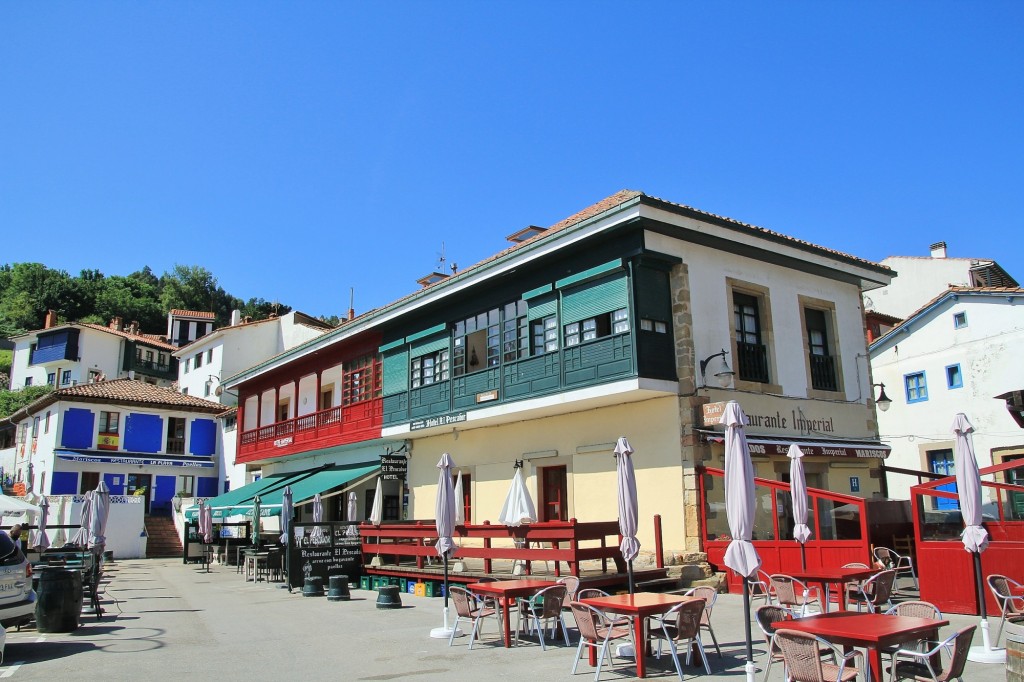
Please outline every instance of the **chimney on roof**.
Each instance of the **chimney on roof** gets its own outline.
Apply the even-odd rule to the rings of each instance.
[[[132,321],[129,327],[130,333],[134,334],[138,334],[140,329],[139,321]]]
[[[930,245],[930,254],[932,258],[943,259],[947,257],[947,245],[945,241],[940,241]]]
[[[122,324],[122,318],[118,316],[114,316],[111,320],[109,324],[109,328],[115,331],[120,331]]]
[[[354,319],[355,315],[354,308],[354,286],[350,290],[350,306],[347,313],[346,321],[350,321]]]
[[[45,317],[44,328],[48,329],[57,326],[57,314],[55,310],[50,309],[47,312]]]
[[[236,309],[231,312],[230,325],[233,326],[237,326],[241,321],[241,310]]]

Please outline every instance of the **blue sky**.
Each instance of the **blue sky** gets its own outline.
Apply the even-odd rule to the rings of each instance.
[[[276,299],[315,315],[343,314],[354,286],[357,313],[382,305],[417,289],[415,280],[435,269],[443,244],[449,261],[466,267],[506,247],[505,237],[529,224],[549,225],[622,188],[636,189],[874,260],[891,255],[927,255],[930,242],[946,240],[950,256],[996,258],[1017,280],[1024,280],[1021,203],[1024,150],[1024,2],[783,2],[779,3],[583,2],[254,2],[11,2],[0,4],[0,262],[37,261],[75,274],[85,267],[122,275],[148,265],[158,274],[178,263],[207,267],[233,296]]]

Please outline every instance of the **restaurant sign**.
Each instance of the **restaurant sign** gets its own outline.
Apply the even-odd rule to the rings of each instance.
[[[388,454],[381,456],[381,478],[384,480],[400,480],[406,477],[408,470],[408,459],[403,455],[394,455]]]
[[[362,552],[360,535],[347,535],[348,523],[327,523],[318,525],[322,532],[317,539],[313,537],[314,525],[294,524],[289,550],[288,581],[292,588],[302,587],[306,577],[321,577],[326,588],[330,575],[347,575],[348,581],[358,583],[362,572]]]

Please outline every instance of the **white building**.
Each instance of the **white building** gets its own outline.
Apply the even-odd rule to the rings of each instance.
[[[976,258],[948,258],[946,242],[938,242],[930,246],[930,256],[923,257],[909,256],[891,256],[880,262],[899,274],[887,285],[864,294],[864,309],[904,319],[938,294],[951,286],[964,287],[1018,287],[1018,283],[993,260]]]
[[[174,351],[178,366],[178,386],[182,393],[222,404],[228,409],[237,405],[237,395],[221,386],[222,379],[231,376],[318,336],[331,328],[329,324],[297,311],[257,321],[243,320],[239,312],[234,311],[230,326],[219,328],[202,336]],[[223,491],[227,480],[232,488],[246,483],[244,465],[237,472],[233,471],[236,447],[234,410],[225,410],[220,417],[221,426],[218,430],[218,453],[223,464],[220,468],[222,478],[217,490]]]
[[[10,387],[15,390],[25,386],[49,385],[60,388],[107,379],[132,378],[169,388],[177,377],[177,361],[171,356],[174,348],[158,336],[140,333],[137,323],[123,324],[121,318],[113,318],[108,326],[85,323],[56,324],[56,314],[51,311],[47,316],[45,328],[13,337],[14,345]]]
[[[215,323],[215,316],[213,312],[172,309],[168,314],[168,322],[166,338],[173,346],[178,347],[185,345],[213,331]]]
[[[127,378],[57,389],[2,420],[15,426],[15,479],[35,493],[49,495],[72,495],[95,489],[102,477],[113,495],[138,495],[144,499],[145,513],[170,514],[172,496],[181,490],[193,496],[212,496],[217,491],[218,463],[215,455],[217,434],[216,415],[223,410],[221,405]]]
[[[950,427],[956,414],[962,411],[973,425],[976,454],[981,467],[1024,456],[1024,431],[1008,410],[1024,386],[1020,357],[1024,354],[1024,289],[1004,287],[950,287],[908,316],[903,322],[868,347],[874,382],[883,384],[892,404],[886,412],[878,411],[880,437],[892,447],[886,467],[952,475],[953,434]],[[909,487],[919,482],[915,475],[887,474],[889,497],[909,499]]]

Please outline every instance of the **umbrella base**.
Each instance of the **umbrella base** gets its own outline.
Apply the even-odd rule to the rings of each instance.
[[[451,567],[452,572],[466,572],[466,566],[463,561],[456,561]]]
[[[431,629],[430,634],[430,638],[440,638],[447,639],[451,638],[453,632],[453,628],[447,627],[439,627]],[[461,629],[454,629],[454,636],[459,637],[464,635]]]
[[[967,657],[969,661],[987,664],[1000,664],[1006,661],[1006,649],[988,649],[983,646],[971,646]]]

